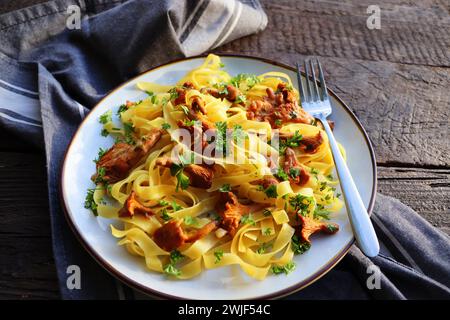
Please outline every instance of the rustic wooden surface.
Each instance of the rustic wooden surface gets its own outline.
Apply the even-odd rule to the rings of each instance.
[[[376,3],[381,7],[381,30],[370,30],[366,27],[367,7],[375,3],[371,0],[333,1],[275,1],[263,0],[263,5],[269,17],[267,29],[261,33],[235,41],[219,48],[215,51],[249,54],[275,59],[290,64],[309,56],[319,56],[325,67],[329,85],[353,110],[366,128],[376,149],[380,192],[397,198],[417,211],[435,226],[450,235],[450,141],[449,136],[450,114],[450,3],[446,0],[427,0],[418,2],[402,0],[380,0]],[[0,298],[59,298],[52,253],[47,198],[44,154],[38,150],[24,147],[26,143],[0,130],[0,265]],[[0,13],[44,1],[40,0],[20,0],[22,1],[0,3]]]

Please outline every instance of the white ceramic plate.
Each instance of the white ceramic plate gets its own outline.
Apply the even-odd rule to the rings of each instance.
[[[263,281],[254,280],[245,275],[237,265],[202,272],[200,276],[186,281],[169,280],[163,275],[147,270],[143,260],[130,255],[124,248],[117,245],[117,240],[111,234],[108,227],[111,221],[94,217],[90,211],[84,208],[84,200],[87,189],[93,186],[89,176],[96,170],[92,159],[96,158],[99,147],[108,148],[113,144],[112,138],[105,138],[100,135],[101,127],[97,120],[100,115],[111,108],[116,109],[126,100],[135,101],[147,96],[136,89],[136,82],[148,81],[164,84],[174,84],[188,71],[202,63],[204,57],[195,57],[166,64],[148,71],[127,82],[114,90],[97,104],[81,124],[67,151],[63,168],[61,185],[62,197],[68,221],[76,235],[87,250],[104,268],[127,284],[149,294],[167,298],[204,299],[255,299],[280,297],[299,290],[305,287],[321,277],[343,258],[354,240],[350,225],[344,209],[333,217],[333,221],[340,225],[340,231],[332,236],[314,236],[311,249],[304,254],[295,257],[297,269],[288,276],[269,276]],[[354,115],[336,95],[330,92],[333,104],[333,113],[331,118],[336,124],[334,131],[337,139],[343,144],[347,151],[349,167],[364,202],[370,213],[373,205],[376,191],[376,165],[373,151],[367,135]],[[295,83],[296,76],[293,68],[264,59],[250,57],[221,55],[226,71],[233,75],[240,73],[261,74],[270,71],[279,71],[287,73]]]

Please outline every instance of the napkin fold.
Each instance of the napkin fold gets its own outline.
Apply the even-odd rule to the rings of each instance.
[[[60,202],[59,181],[64,153],[78,125],[93,106],[113,88],[133,76],[152,67],[174,59],[203,53],[232,40],[263,30],[267,23],[267,18],[258,0],[171,0],[167,1],[145,0],[55,0],[6,14],[0,15],[0,127],[17,135],[37,146],[45,149],[47,159],[49,200],[54,254],[62,299],[132,299],[144,297],[111,276],[90,257],[75,238],[64,217]],[[321,279],[305,289],[288,297],[290,299],[355,299],[378,298],[398,299],[413,298],[450,298],[450,238],[433,227],[412,210],[394,199],[378,195],[373,218],[382,246],[382,254],[373,259],[368,259],[354,246],[338,266]],[[67,268],[71,265],[78,265],[82,271],[81,290],[69,289],[67,285]],[[379,267],[380,285],[376,288],[366,284],[375,267]]]

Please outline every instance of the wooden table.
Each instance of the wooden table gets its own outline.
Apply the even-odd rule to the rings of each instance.
[[[397,198],[417,211],[435,226],[450,235],[450,148],[449,144],[450,94],[450,3],[446,0],[426,0],[418,2],[398,0],[376,0],[381,9],[381,30],[370,30],[366,27],[367,7],[375,2],[371,0],[331,1],[264,1],[263,5],[269,17],[267,29],[261,33],[235,41],[219,48],[217,52],[250,54],[278,60],[290,64],[310,56],[319,56],[325,67],[329,85],[353,110],[366,128],[375,147],[378,166],[378,191]],[[30,148],[27,143],[0,131],[0,287],[0,298],[59,298],[52,252],[46,188],[45,157],[41,151]],[[23,0],[0,4],[0,13],[44,1],[40,0]]]

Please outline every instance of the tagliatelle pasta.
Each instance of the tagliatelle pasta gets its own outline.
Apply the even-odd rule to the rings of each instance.
[[[115,113],[108,111],[100,117],[103,135],[111,135],[117,142],[108,150],[100,150],[93,181],[96,187],[88,191],[85,206],[99,216],[120,221],[120,227],[111,226],[111,233],[130,254],[142,257],[148,269],[179,279],[188,279],[196,276],[204,270],[238,264],[246,274],[255,279],[262,280],[269,274],[290,273],[294,268],[293,256],[309,249],[311,242],[310,236],[316,232],[332,234],[338,231],[338,226],[329,221],[332,213],[341,210],[342,202],[334,190],[338,182],[332,175],[334,165],[326,134],[319,123],[300,107],[298,91],[294,89],[289,75],[278,72],[270,72],[260,75],[241,74],[234,76],[227,73],[218,55],[209,55],[200,66],[190,71],[175,85],[164,85],[153,83],[138,83],[137,87],[148,95],[143,100],[124,103]]]

